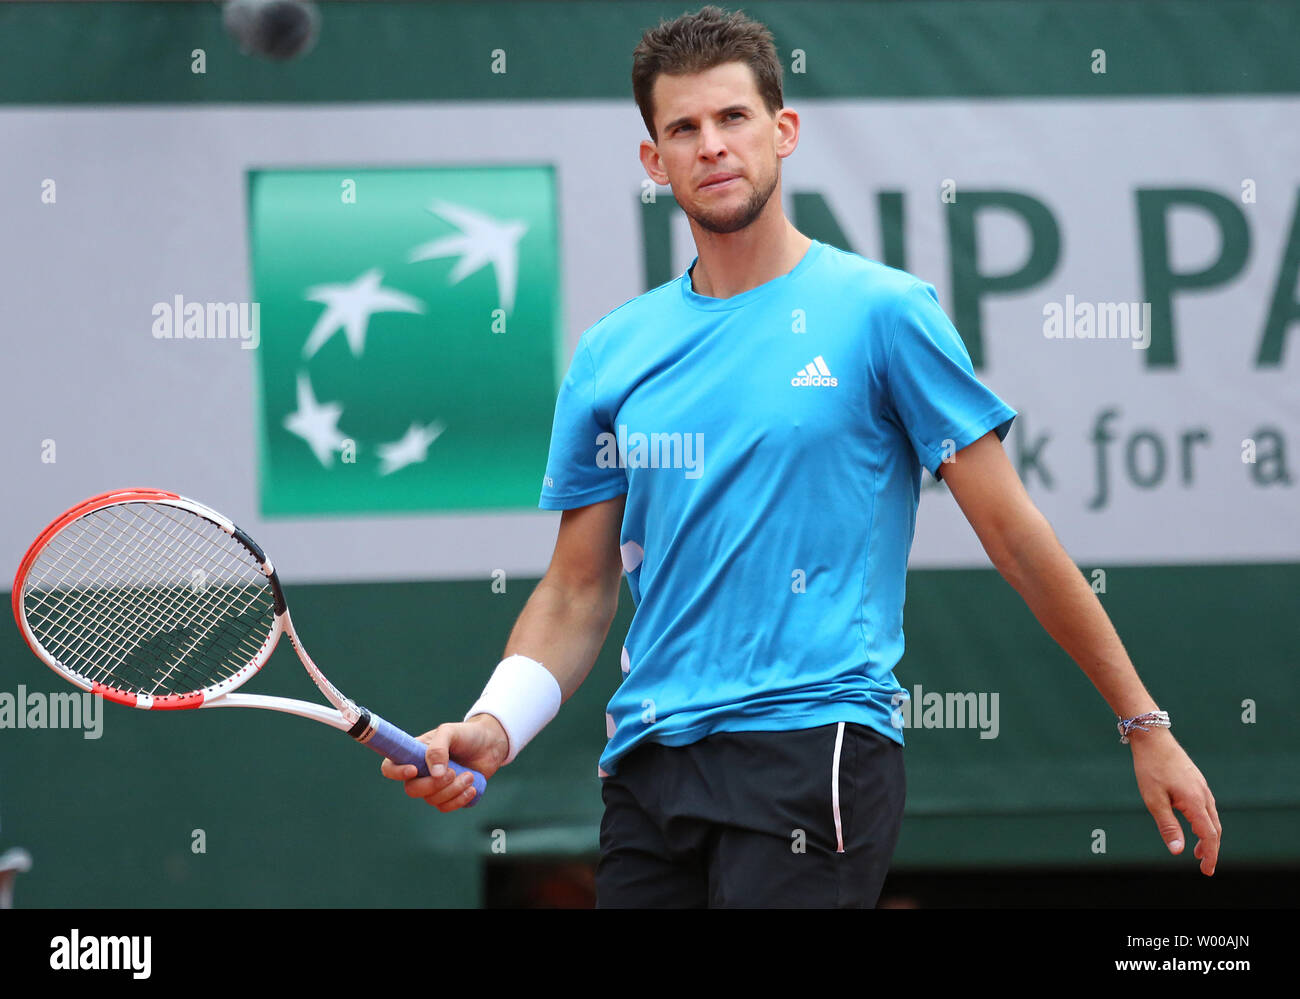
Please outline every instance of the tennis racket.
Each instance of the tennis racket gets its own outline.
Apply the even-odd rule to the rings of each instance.
[[[420,776],[428,776],[425,744],[344,696],[313,663],[294,630],[276,571],[260,547],[227,518],[193,500],[166,491],[137,489],[105,493],[82,502],[53,521],[28,549],[17,572],[12,595],[14,617],[31,650],[52,669],[79,688],[116,703],[149,710],[237,707],[262,708],[296,715],[329,725],[396,763],[417,766]],[[282,634],[287,634],[306,670],[332,707],[290,698],[233,693],[266,664]],[[485,777],[472,770],[475,795],[469,804],[476,805],[485,790]],[[458,778],[469,769],[452,762],[450,768]]]

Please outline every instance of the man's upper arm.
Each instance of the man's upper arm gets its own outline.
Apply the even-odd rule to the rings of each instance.
[[[946,485],[974,530],[994,565],[999,567],[1015,548],[1016,537],[1031,520],[1035,526],[1043,522],[1042,516],[1028,495],[994,430],[952,455],[954,460],[940,464],[940,477]]]
[[[626,493],[614,498],[563,512],[555,548],[547,574],[549,580],[566,588],[594,589],[616,601],[622,574],[622,561],[619,542],[626,498]]]

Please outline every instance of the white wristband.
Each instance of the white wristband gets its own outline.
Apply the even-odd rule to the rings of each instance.
[[[527,743],[541,731],[557,714],[562,702],[562,691],[553,674],[539,662],[528,657],[516,654],[508,657],[499,663],[479,698],[466,715],[464,721],[477,714],[489,714],[496,718],[507,734],[509,745],[508,756],[503,763],[511,763]]]

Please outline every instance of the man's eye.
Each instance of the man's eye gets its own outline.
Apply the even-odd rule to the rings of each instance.
[[[676,134],[692,129],[694,127],[690,125],[678,125],[672,132]],[[737,112],[731,112],[726,116],[728,119],[736,117],[744,118],[744,113],[736,111]]]

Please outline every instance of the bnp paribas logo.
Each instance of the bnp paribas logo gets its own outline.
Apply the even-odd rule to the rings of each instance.
[[[563,342],[554,173],[545,166],[366,170],[267,170],[250,172],[250,232],[254,294],[261,307],[261,341],[258,350],[261,498],[266,515],[535,508],[548,445]]]

